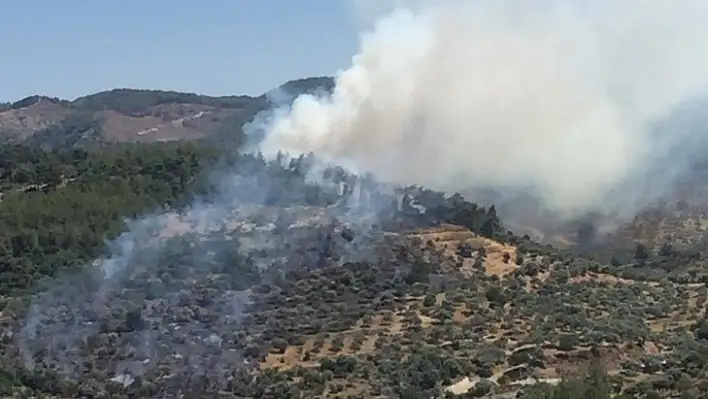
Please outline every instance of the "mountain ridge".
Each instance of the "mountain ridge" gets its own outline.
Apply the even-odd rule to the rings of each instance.
[[[62,145],[76,140],[60,140],[56,142],[57,130],[63,130],[62,125],[68,124],[75,127],[78,120],[84,128],[72,129],[72,134],[80,136],[90,131],[93,138],[112,142],[193,140],[231,131],[239,135],[242,125],[259,113],[283,101],[291,101],[300,94],[331,90],[334,85],[332,77],[312,77],[289,81],[258,96],[241,95],[215,96],[175,91],[150,89],[116,88],[78,97],[72,100],[42,95],[32,95],[14,102],[0,104],[0,142],[20,143],[32,138],[44,144]],[[274,91],[285,95],[273,96]]]

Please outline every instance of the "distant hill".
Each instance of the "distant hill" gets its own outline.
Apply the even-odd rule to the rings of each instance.
[[[272,106],[274,102],[291,101],[300,94],[332,89],[334,83],[331,77],[314,77],[287,82],[275,89],[256,97],[241,95],[215,97],[197,94],[155,90],[115,89],[84,96],[71,101],[43,96],[31,96],[13,103],[0,104],[0,142],[16,142],[33,141],[54,146],[68,145],[83,140],[114,142],[140,141],[145,142],[199,139],[215,135],[226,136],[238,140],[242,133],[242,126],[260,112]],[[268,95],[277,92],[278,96]]]

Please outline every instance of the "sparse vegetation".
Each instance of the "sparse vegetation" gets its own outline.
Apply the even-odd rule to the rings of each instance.
[[[242,127],[260,112],[268,109],[271,103],[265,94],[257,97],[243,96],[214,97],[196,94],[154,90],[115,89],[78,98],[72,101],[40,96],[31,96],[13,103],[0,103],[0,142],[23,142],[27,140],[51,148],[66,148],[74,145],[87,146],[104,145],[111,142],[145,142],[205,139],[235,148],[242,143],[243,134]],[[284,84],[279,90],[293,98],[300,93],[332,90],[333,80],[328,77],[295,80]]]

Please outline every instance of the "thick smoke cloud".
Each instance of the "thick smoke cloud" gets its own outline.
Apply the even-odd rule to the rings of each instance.
[[[688,162],[675,160],[689,155],[688,144],[704,143],[686,125],[686,118],[674,126],[670,115],[677,109],[704,92],[708,83],[708,25],[704,23],[708,2],[699,0],[585,1],[578,0],[516,1],[426,1],[358,2],[366,23],[374,13],[385,12],[360,38],[360,51],[353,57],[351,66],[337,74],[335,90],[328,96],[300,96],[289,109],[270,121],[262,148],[265,154],[313,152],[322,157],[372,173],[380,179],[403,184],[422,184],[433,188],[468,192],[483,188],[511,191],[525,190],[540,196],[544,205],[556,214],[571,217],[599,208],[627,214],[666,190]],[[661,170],[647,188],[646,179],[650,171]],[[663,136],[657,139],[656,124],[661,120]]]

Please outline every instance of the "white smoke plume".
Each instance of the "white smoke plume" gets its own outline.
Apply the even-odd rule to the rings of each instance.
[[[559,214],[573,216],[613,201],[639,201],[644,194],[637,188],[625,193],[656,159],[666,160],[652,141],[653,124],[668,117],[677,108],[708,88],[708,44],[707,2],[700,0],[621,0],[462,1],[396,1],[377,6],[375,11],[389,10],[360,36],[360,48],[349,67],[337,74],[335,91],[327,96],[303,95],[268,124],[266,137],[259,148],[268,156],[280,151],[293,154],[310,152],[394,183],[419,184],[438,189],[462,191],[483,187],[512,188],[527,187],[540,194],[545,205]],[[679,143],[687,133],[677,128],[669,142]]]

